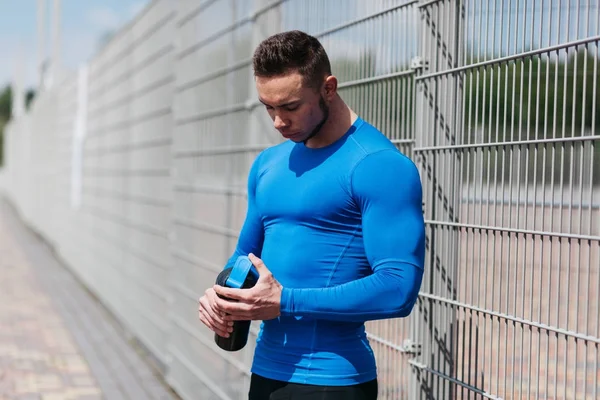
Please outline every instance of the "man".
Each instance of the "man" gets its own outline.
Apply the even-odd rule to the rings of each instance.
[[[337,92],[337,79],[332,75],[328,57],[317,39],[297,30],[273,35],[259,45],[252,58],[257,92],[276,128],[287,141],[263,151],[254,161],[249,174],[247,216],[228,267],[241,255],[248,255],[260,274],[258,282],[253,289],[209,288],[200,300],[199,319],[212,330],[225,338],[231,331],[231,320],[262,320],[253,362],[249,399],[254,400],[283,399],[371,400],[377,398],[378,386],[375,359],[365,333],[364,321],[408,316],[414,306],[422,279],[424,259],[424,223],[421,211],[422,189],[417,168],[383,134],[358,116],[346,105]],[[236,300],[222,300],[217,294]]]

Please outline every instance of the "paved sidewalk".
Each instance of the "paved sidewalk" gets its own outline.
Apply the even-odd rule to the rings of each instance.
[[[23,226],[12,208],[0,198],[0,400],[80,400],[97,399],[114,400],[179,399],[166,385],[142,351],[129,343],[123,330],[106,310],[55,258],[41,240]]]

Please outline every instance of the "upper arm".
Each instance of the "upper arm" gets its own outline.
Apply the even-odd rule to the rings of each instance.
[[[371,154],[358,163],[351,176],[351,189],[362,214],[363,238],[367,258],[376,271],[377,266],[389,261],[401,262],[411,264],[423,270],[425,233],[422,209],[422,188],[418,170],[412,161],[397,151],[390,149]]]
[[[252,253],[259,257],[261,256],[264,237],[264,228],[261,216],[255,202],[257,181],[260,175],[260,163],[261,153],[254,161],[251,167],[248,175],[247,190],[247,207],[246,216],[238,237],[237,245],[233,254],[230,258],[227,264],[228,265],[236,260],[238,256]]]

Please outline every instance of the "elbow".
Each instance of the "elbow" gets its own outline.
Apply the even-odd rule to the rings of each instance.
[[[395,298],[394,304],[389,304],[393,307],[390,308],[390,318],[403,318],[408,317],[411,313],[418,298],[418,287],[417,290],[398,295],[398,292],[395,292]]]
[[[410,315],[417,301],[423,274],[421,269],[419,273],[415,274],[409,282],[405,280],[390,293],[390,304],[393,318],[404,318]]]
[[[409,316],[414,308],[414,306],[418,297],[418,295],[417,295],[413,297],[415,298],[408,299],[399,306],[395,311],[392,317],[395,318],[404,318]]]

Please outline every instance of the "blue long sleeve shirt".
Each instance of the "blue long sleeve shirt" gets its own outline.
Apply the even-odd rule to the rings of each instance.
[[[415,304],[423,275],[424,253],[424,223],[421,209],[422,189],[418,172],[412,161],[401,153],[382,133],[359,117],[344,136],[329,146],[314,149],[289,141],[264,150],[253,163],[248,180],[248,211],[235,251],[227,265],[233,263],[239,255],[253,253],[261,258],[283,287],[280,318],[262,322],[251,371],[268,378],[290,382],[330,386],[362,383],[376,378],[377,372],[374,356],[365,331],[365,321],[408,316]]]

